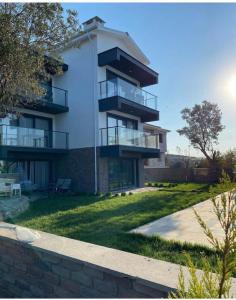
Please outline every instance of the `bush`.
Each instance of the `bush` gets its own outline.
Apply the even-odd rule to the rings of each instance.
[[[157,183],[155,183],[155,187],[159,187],[159,184]]]
[[[146,184],[150,187],[153,185],[151,184],[153,183],[149,182]]]
[[[121,195],[122,196],[126,196],[126,192],[122,192]]]
[[[105,194],[106,198],[111,198],[112,196],[112,192],[108,192]]]
[[[129,192],[129,195],[133,195],[133,192]]]
[[[97,192],[96,195],[97,197],[101,197],[105,195],[101,192]]]
[[[119,197],[119,194],[117,193],[113,196],[115,197]]]

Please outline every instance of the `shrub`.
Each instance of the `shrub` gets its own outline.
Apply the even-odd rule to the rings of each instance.
[[[133,195],[133,192],[129,192],[129,195]]]
[[[203,263],[203,272],[201,276],[198,276],[196,267],[188,254],[187,259],[187,264],[190,276],[189,283],[190,284],[186,285],[184,273],[182,267],[180,272],[177,292],[170,294],[170,298],[230,298],[230,289],[232,284],[231,277],[236,269],[236,261],[235,257],[236,247],[235,239],[236,235],[236,206],[235,195],[236,191],[228,176],[224,173],[221,182],[223,189],[230,191],[226,194],[221,194],[219,201],[215,196],[211,200],[215,214],[224,233],[223,239],[218,239],[194,208],[195,215],[200,226],[216,252],[217,256],[214,269],[215,275],[211,273],[210,265],[207,259],[203,257],[202,259]]]
[[[151,184],[153,183],[149,182],[146,184],[150,187],[153,185]]]
[[[122,196],[126,196],[126,192],[122,192],[121,195]]]
[[[111,198],[112,196],[112,192],[108,192],[105,194],[106,198]]]
[[[115,197],[119,197],[119,194],[117,193],[113,196]]]
[[[96,195],[97,197],[101,197],[105,195],[101,192],[97,192]]]

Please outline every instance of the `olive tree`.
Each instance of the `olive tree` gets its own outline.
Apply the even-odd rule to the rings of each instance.
[[[222,114],[217,104],[214,104],[204,100],[201,104],[197,104],[192,108],[186,108],[181,111],[182,119],[186,121],[187,125],[181,129],[177,130],[178,133],[186,137],[194,148],[200,150],[206,158],[208,162],[211,166],[216,162],[219,155],[219,153],[215,148],[218,142],[218,138],[220,133],[225,127],[221,124],[221,118]]]
[[[63,45],[79,30],[79,26],[76,11],[68,10],[64,11],[63,7],[58,3],[0,3],[0,98],[0,114],[4,115],[10,112],[14,112],[19,103],[21,102],[22,98],[30,103],[37,99],[31,95],[43,95],[44,90],[40,85],[38,81],[48,79],[50,72],[44,67],[48,64],[53,70],[54,74],[59,74],[61,69],[58,62],[60,59],[55,51],[59,45]],[[49,56],[54,59],[48,59]]]

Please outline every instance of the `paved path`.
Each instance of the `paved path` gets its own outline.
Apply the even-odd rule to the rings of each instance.
[[[138,233],[150,236],[158,235],[165,239],[192,243],[199,244],[212,247],[204,234],[200,226],[197,221],[194,213],[192,207],[191,207],[172,214],[150,223],[137,228],[131,231],[133,233]],[[216,217],[213,212],[213,208],[212,204],[210,200],[205,201],[200,203],[193,206],[215,235],[222,240],[223,234],[223,230],[222,230]]]

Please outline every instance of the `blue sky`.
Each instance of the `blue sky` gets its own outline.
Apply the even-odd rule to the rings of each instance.
[[[187,151],[189,143],[184,137],[180,137],[176,131],[184,125],[179,112],[185,107],[191,107],[195,104],[205,100],[217,103],[222,111],[223,115],[222,122],[226,127],[220,136],[218,148],[223,152],[236,146],[236,140],[235,136],[236,128],[236,4],[187,4],[129,3],[73,3],[64,5],[65,8],[72,8],[78,10],[81,23],[90,18],[97,15],[106,21],[106,26],[123,31],[128,31],[133,38],[151,61],[151,67],[159,72],[159,85],[147,88],[158,96],[159,101],[160,119],[156,124],[171,130],[168,136],[168,152],[177,154],[176,147],[180,147],[183,153]],[[199,155],[200,153],[191,148],[191,155]]]

